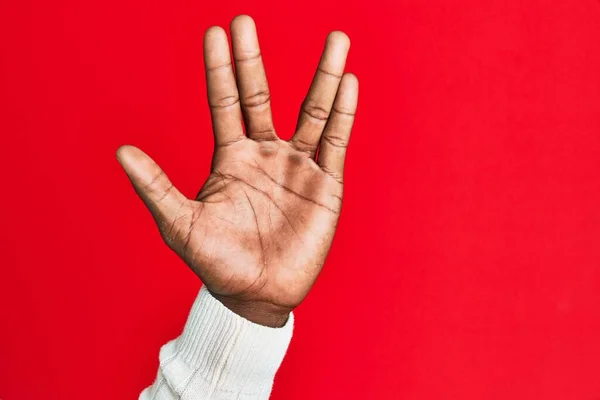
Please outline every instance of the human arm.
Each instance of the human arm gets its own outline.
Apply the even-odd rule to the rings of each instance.
[[[301,109],[295,134],[290,141],[280,140],[273,126],[269,91],[254,23],[248,16],[239,16],[231,24],[235,75],[225,31],[217,27],[210,28],[205,35],[204,51],[208,96],[213,126],[215,147],[210,175],[195,199],[188,199],[174,186],[160,167],[139,148],[123,145],[116,154],[138,194],[150,211],[166,244],[198,275],[211,297],[235,316],[269,329],[286,329],[286,323],[293,323],[292,310],[304,299],[320,272],[332,242],[342,206],[344,161],[357,104],[358,82],[354,75],[343,73],[350,42],[343,32],[333,32],[329,35],[315,76]],[[211,351],[221,354],[224,350],[218,343]],[[168,376],[159,371],[159,378],[168,383]],[[200,315],[206,327],[211,322]]]
[[[268,327],[254,323],[234,313],[213,297],[204,285],[194,302],[184,329],[179,337],[162,346],[159,357],[160,363],[156,379],[152,385],[144,390],[140,396],[140,400],[181,400],[196,399],[230,400],[266,400],[270,395],[275,374],[281,363],[288,347],[293,332],[293,312],[283,327],[277,328]]]

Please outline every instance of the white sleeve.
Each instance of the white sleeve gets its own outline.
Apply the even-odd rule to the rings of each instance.
[[[292,336],[294,320],[293,313],[282,328],[272,328],[256,324],[234,313],[213,297],[203,285],[194,303],[181,336],[162,346],[159,357],[160,364],[155,383],[140,394],[139,400],[169,400],[173,399],[190,400],[259,400],[268,399],[271,392],[274,377],[285,355]]]

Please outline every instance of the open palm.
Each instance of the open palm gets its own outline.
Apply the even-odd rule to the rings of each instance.
[[[320,272],[331,244],[342,205],[344,159],[357,104],[358,82],[353,75],[343,73],[350,42],[345,34],[335,31],[329,35],[313,82],[301,109],[296,132],[290,142],[279,139],[273,126],[270,105],[270,94],[262,61],[254,22],[247,16],[238,16],[230,23],[236,74],[233,69],[227,36],[223,28],[213,27],[206,32],[204,47],[208,95],[215,137],[215,147],[211,173],[195,200],[188,199],[175,188],[158,165],[139,149],[131,146],[121,146],[117,154],[135,189],[152,213],[166,242],[197,274],[214,296],[233,311],[257,323],[272,326],[283,326],[290,311],[303,300]]]

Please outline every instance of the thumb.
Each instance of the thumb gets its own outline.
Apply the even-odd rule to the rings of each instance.
[[[138,148],[128,145],[123,145],[117,151],[116,156],[129,178],[136,192],[143,201],[152,214],[162,230],[161,223],[167,223],[174,220],[182,208],[187,199],[170,181],[167,176],[163,171],[151,158]]]

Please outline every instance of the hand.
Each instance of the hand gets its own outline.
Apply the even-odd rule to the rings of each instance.
[[[342,31],[329,34],[316,74],[301,109],[295,134],[289,142],[279,139],[273,125],[270,104],[270,95],[253,20],[247,16],[238,16],[231,23],[232,44],[236,75],[233,70],[226,31],[219,27],[212,27],[205,33],[204,50],[208,97],[212,120],[215,146],[211,173],[195,200],[188,199],[174,187],[160,167],[147,155],[133,146],[122,146],[117,152],[117,157],[139,195],[151,212],[165,241],[201,279],[213,295],[232,311],[254,322],[273,327],[284,326],[290,312],[304,299],[318,275],[329,251],[342,206],[344,160],[357,105],[358,81],[354,75],[343,73],[350,42]],[[243,131],[242,118],[247,134]]]

